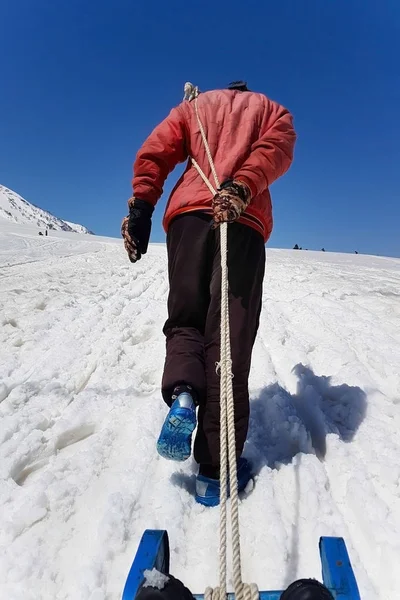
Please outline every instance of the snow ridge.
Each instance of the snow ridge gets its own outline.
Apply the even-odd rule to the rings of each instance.
[[[87,228],[81,225],[65,221],[38,207],[30,203],[18,194],[5,186],[0,185],[0,217],[17,224],[33,225],[42,230],[58,230],[77,233],[92,234]]]

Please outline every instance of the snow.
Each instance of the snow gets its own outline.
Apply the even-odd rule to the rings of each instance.
[[[155,569],[150,570],[144,570],[144,580],[143,587],[152,587],[161,590],[163,589],[169,580],[168,576],[167,576],[160,572]]]
[[[38,207],[30,203],[15,192],[0,184],[0,218],[10,222],[25,225],[33,225],[44,233],[45,229],[52,230],[60,230],[70,232],[90,234],[91,232],[84,226],[65,221]]]
[[[77,233],[84,234],[90,234],[91,232],[85,227],[79,224],[74,223],[64,220],[65,223],[73,230]]]
[[[47,238],[38,236],[35,228],[1,221],[0,235],[0,597],[12,600],[118,600],[144,528],[168,528],[171,547],[171,572],[197,593],[218,583],[218,509],[207,509],[195,503],[193,496],[196,465],[191,460],[179,465],[161,459],[154,448],[166,411],[159,392],[165,344],[161,331],[166,315],[168,284],[165,246],[152,244],[147,255],[134,266],[129,263],[120,240],[56,232]],[[254,351],[250,383],[252,412],[246,454],[255,463],[255,487],[240,504],[243,579],[265,589],[282,589],[297,577],[321,577],[318,544],[319,535],[344,536],[364,600],[396,598],[400,584],[400,295],[400,263],[398,259],[268,249],[262,316]]]

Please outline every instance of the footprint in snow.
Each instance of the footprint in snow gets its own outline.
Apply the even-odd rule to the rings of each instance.
[[[58,451],[62,450],[67,447],[82,441],[89,437],[95,433],[95,426],[92,422],[87,424],[82,424],[78,426],[65,431],[58,436],[55,446],[55,449]]]
[[[46,446],[40,456],[36,456],[34,460],[30,462],[23,460],[20,464],[15,466],[11,476],[18,485],[23,486],[33,481],[32,476],[36,474],[49,464],[51,457],[69,447],[74,446],[91,436],[95,433],[95,425],[92,423],[87,423],[67,430],[58,435],[54,444]]]

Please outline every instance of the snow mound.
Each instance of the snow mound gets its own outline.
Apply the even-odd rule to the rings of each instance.
[[[144,528],[169,529],[172,573],[198,594],[218,582],[218,509],[207,509],[194,502],[195,463],[191,460],[178,465],[158,457],[155,444],[167,410],[159,391],[166,344],[162,334],[168,291],[167,257],[164,245],[150,245],[148,254],[134,266],[129,263],[121,241],[60,233],[47,238],[0,228],[0,597],[12,600],[119,600]],[[400,586],[400,276],[400,260],[354,255],[268,250],[261,322],[253,356],[250,384],[251,420],[245,452],[256,472],[254,489],[240,503],[243,578],[257,583],[260,589],[282,589],[299,576],[321,578],[318,544],[319,535],[344,536],[364,600],[397,599]]]
[[[150,570],[144,570],[144,582],[143,587],[152,587],[157,589],[162,590],[169,581],[169,577],[155,569]]]
[[[38,207],[30,203],[15,192],[4,186],[0,185],[0,217],[16,224],[33,225],[42,230],[60,230],[68,232],[72,232],[89,234],[93,233],[83,226],[65,221]]]

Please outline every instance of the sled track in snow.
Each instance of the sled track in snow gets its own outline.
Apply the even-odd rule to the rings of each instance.
[[[161,330],[165,318],[168,287],[165,248],[153,245],[147,257],[131,266],[119,244],[103,241],[75,241],[26,239],[22,264],[7,265],[15,238],[11,233],[0,238],[0,259],[6,270],[0,295],[2,321],[0,352],[0,479],[0,595],[12,599],[117,600],[144,528],[169,528],[174,573],[199,593],[217,582],[218,510],[197,506],[193,499],[195,464],[190,460],[178,466],[157,456],[154,445],[166,412],[158,390],[164,361],[164,341]],[[400,555],[399,389],[400,340],[399,321],[400,260],[269,250],[263,312],[254,352],[251,377],[252,415],[246,452],[256,467],[255,488],[241,504],[241,526],[244,578],[264,588],[281,588],[300,575],[319,577],[318,536],[344,535],[364,600],[393,598],[400,583],[397,565]]]

